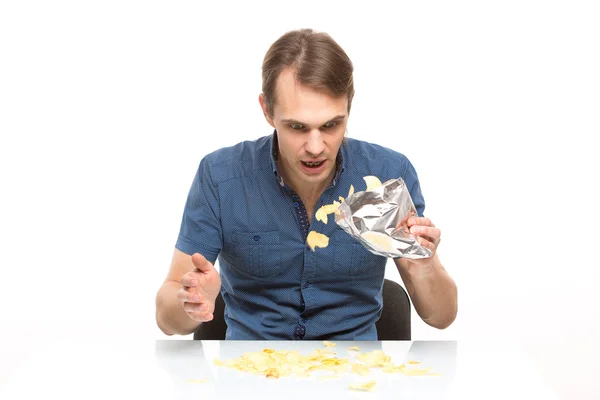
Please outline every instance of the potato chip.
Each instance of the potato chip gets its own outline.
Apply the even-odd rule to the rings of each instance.
[[[366,191],[368,191],[373,190],[383,185],[382,184],[381,181],[375,176],[367,176],[363,177],[367,185]]]
[[[349,384],[349,388],[352,390],[365,391],[373,391],[376,385],[376,381],[373,381],[375,380],[364,383]]]
[[[420,364],[420,362],[418,361],[410,360],[409,359],[408,364]]]
[[[359,352],[360,351],[360,347],[356,346],[351,346],[353,347],[350,347],[346,350],[351,351],[355,351]]]
[[[310,231],[307,237],[307,243],[311,248],[314,252],[316,247],[324,248],[328,246],[329,242],[329,238],[325,235],[322,234],[315,231]]]
[[[357,363],[353,363],[351,368],[351,372],[354,373],[358,374],[362,376],[365,376],[370,374],[370,370],[365,365]]]
[[[372,368],[381,368],[384,373],[401,373],[406,376],[440,375],[429,372],[431,369],[410,369],[405,364],[397,365],[393,364],[390,357],[381,350],[375,350],[371,352],[359,354],[354,357],[360,361],[352,363],[346,358],[338,358],[331,348],[335,347],[335,343],[323,340],[323,344],[328,347],[314,350],[307,356],[302,355],[297,351],[291,351],[277,350],[266,348],[256,352],[244,352],[240,358],[223,361],[218,359],[213,360],[215,364],[224,367],[273,379],[294,375],[298,377],[311,377],[311,374],[323,371],[335,374],[326,376],[322,379],[332,379],[348,373],[354,373],[364,376],[370,374]],[[370,383],[358,385],[356,390],[368,390]],[[203,383],[207,380],[190,380],[188,382]],[[354,351],[360,350],[356,345],[347,349]],[[373,388],[376,381],[372,381]],[[361,385],[367,385],[363,389]]]
[[[280,374],[278,370],[274,368],[270,368],[266,371],[266,375],[264,375],[268,378],[274,378],[276,379],[280,377]]]
[[[357,358],[364,363],[367,367],[372,368],[383,367],[389,365],[391,362],[391,357],[387,355],[381,350],[374,350],[369,353],[358,354]]]
[[[345,200],[342,196],[339,196],[339,199],[342,204]]]
[[[327,215],[333,213],[339,214],[339,210],[338,210],[340,203],[334,200],[333,204],[331,204],[325,205],[321,207],[317,211],[315,215],[317,221],[321,221],[325,224],[327,224],[328,220],[328,219]]]
[[[354,187],[355,186],[351,185],[349,192],[347,196],[347,197],[351,196],[354,192]]]
[[[382,233],[373,231],[367,231],[360,234],[365,240],[379,249],[384,251],[389,252],[393,250],[393,245],[391,237]]]

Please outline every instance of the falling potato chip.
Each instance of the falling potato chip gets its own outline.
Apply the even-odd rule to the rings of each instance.
[[[311,247],[312,251],[315,251],[315,247],[317,247],[324,248],[328,246],[329,242],[329,238],[325,235],[322,234],[315,231],[310,231],[307,237],[307,244]]]
[[[323,341],[323,343],[326,347],[330,348],[332,347],[336,347],[336,343],[335,343],[328,341]]]
[[[321,207],[317,211],[315,215],[317,220],[320,221],[327,225],[328,219],[327,215],[333,213],[339,214],[340,213],[338,209],[340,205],[340,203],[336,201],[335,201],[331,204],[325,205]]]
[[[349,388],[352,390],[365,391],[373,391],[376,385],[376,381],[373,380],[365,383],[349,384]]]
[[[367,185],[366,191],[368,191],[373,190],[383,185],[382,184],[381,181],[375,176],[367,176],[363,177]]]
[[[367,231],[361,234],[361,238],[362,237],[368,242],[372,244],[378,248],[384,251],[388,252],[392,251],[393,247],[392,238],[382,233],[373,231]]]
[[[354,187],[355,186],[351,185],[349,192],[347,196],[347,197],[351,196],[354,192]]]

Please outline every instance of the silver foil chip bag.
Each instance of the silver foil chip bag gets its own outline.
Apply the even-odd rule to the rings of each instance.
[[[412,259],[427,258],[432,256],[431,250],[421,246],[410,232],[407,223],[410,217],[417,216],[417,212],[405,183],[402,178],[388,180],[377,188],[367,191],[356,192],[345,199],[338,208],[339,212],[335,216],[336,223],[347,233],[364,245],[371,252],[377,255],[396,258],[401,257]]]

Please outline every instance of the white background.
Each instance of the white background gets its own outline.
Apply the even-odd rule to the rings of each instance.
[[[222,3],[123,1],[5,1],[0,4],[0,337],[5,339],[43,335],[103,335],[126,338],[147,337],[165,338],[154,322],[154,297],[167,272],[189,186],[202,155],[221,147],[272,133],[256,100],[261,89],[261,61],[270,44],[289,29],[309,27],[330,33],[347,52],[355,65],[355,91],[348,136],[383,144],[407,155],[418,171],[427,205],[426,213],[443,232],[439,255],[459,287],[459,315],[453,326],[440,332],[413,317],[413,340],[509,340],[523,346],[553,387],[562,395],[579,399],[600,392],[596,375],[600,333],[597,243],[599,197],[596,189],[599,166],[595,137],[600,134],[600,14],[594,1],[406,2],[392,7],[389,3],[327,1]],[[400,279],[390,263],[387,277]]]

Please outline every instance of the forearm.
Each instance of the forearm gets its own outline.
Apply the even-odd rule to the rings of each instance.
[[[449,275],[441,264],[436,254],[431,267],[426,270],[416,268],[412,269],[406,259],[396,259],[395,262],[415,308],[420,317],[428,324],[439,329],[444,329],[451,325],[456,318],[457,310],[457,289],[453,280]]]
[[[156,297],[156,318],[157,324],[163,333],[170,335],[178,334],[183,335],[192,334],[201,323],[191,319],[183,309],[182,304],[177,298],[177,293],[181,287],[180,283],[173,281],[168,281],[163,284],[159,290]]]

